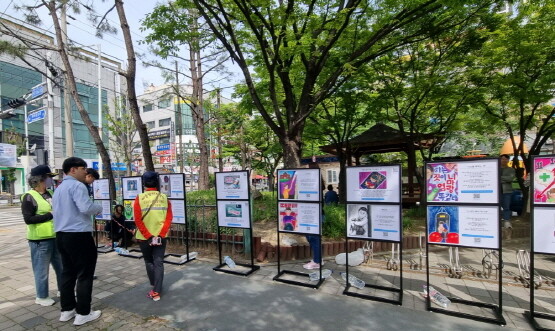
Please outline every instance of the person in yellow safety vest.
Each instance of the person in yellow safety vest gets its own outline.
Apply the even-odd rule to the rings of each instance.
[[[27,225],[27,237],[31,252],[31,260],[35,280],[36,298],[35,303],[44,306],[54,305],[55,301],[49,297],[49,266],[51,263],[56,274],[58,287],[59,289],[61,284],[62,261],[56,244],[52,210],[52,200],[53,192],[47,188],[53,186],[53,182],[52,178],[58,174],[51,172],[50,168],[46,165],[40,165],[33,168],[28,179],[28,184],[32,188],[21,197],[21,208],[24,220]]]
[[[147,274],[152,288],[146,296],[154,301],[159,301],[162,288],[164,273],[164,268],[163,261],[165,253],[166,239],[173,217],[171,205],[166,195],[158,191],[159,181],[158,173],[150,171],[146,171],[142,176],[142,180],[147,192],[139,194],[134,201],[134,217],[137,228],[136,237],[139,243],[145,263]]]

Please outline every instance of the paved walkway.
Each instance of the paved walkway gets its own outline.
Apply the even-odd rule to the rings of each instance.
[[[409,269],[405,260],[403,280],[404,294],[402,307],[342,295],[345,283],[338,273],[346,269],[328,260],[324,267],[334,271],[318,290],[285,284],[271,280],[278,273],[276,264],[261,264],[261,269],[247,278],[213,271],[216,261],[202,256],[197,260],[182,266],[167,265],[162,300],[158,302],[149,301],[145,295],[149,288],[142,260],[121,257],[113,253],[99,255],[93,294],[93,308],[102,310],[104,315],[98,320],[78,328],[84,330],[148,329],[153,330],[276,330],[280,329],[327,330],[369,330],[386,328],[420,330],[459,330],[478,329],[483,330],[532,329],[522,314],[529,306],[529,290],[513,279],[511,272],[517,273],[514,249],[526,243],[513,241],[510,248],[504,249],[506,270],[503,280],[503,308],[507,326],[503,327],[426,311],[424,299],[419,295],[426,278],[423,271]],[[0,330],[55,330],[76,329],[70,322],[59,322],[59,302],[49,308],[34,304],[34,285],[24,223],[13,224],[13,220],[22,219],[18,208],[2,208],[0,214]],[[433,286],[445,294],[478,301],[492,302],[497,299],[497,283],[493,280],[471,275],[471,269],[466,269],[462,279],[449,278],[438,264],[448,263],[447,250],[442,248],[430,254]],[[353,268],[349,271],[370,283],[394,286],[399,284],[398,272],[386,270],[383,257],[375,256],[369,265]],[[555,311],[555,284],[544,284],[536,292],[538,308],[551,312]],[[481,270],[481,250],[461,250],[461,263]],[[540,258],[536,265],[541,273],[555,278],[555,264],[553,259]],[[449,309],[469,312],[491,317],[490,311],[452,304]],[[282,264],[282,269],[302,271],[302,262]],[[404,259],[418,260],[417,252],[405,253]],[[56,288],[52,272],[50,293],[55,296]],[[300,277],[298,281],[308,281],[308,277]],[[382,292],[376,294],[387,296],[390,292]]]

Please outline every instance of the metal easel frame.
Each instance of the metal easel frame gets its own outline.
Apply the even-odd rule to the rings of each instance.
[[[222,247],[220,231],[223,226],[219,226],[219,212],[218,207],[216,207],[217,213],[217,242],[219,257],[219,263],[213,270],[225,273],[238,275],[247,276],[260,269],[260,266],[254,264],[254,247],[252,225],[252,202],[250,188],[250,173],[247,169],[243,171],[221,172],[215,172],[216,179],[221,174],[234,174],[244,173],[246,174],[248,189],[248,198],[246,199],[233,198],[225,199],[216,199],[216,205],[218,205],[218,201],[246,201],[249,206],[248,210],[249,226],[248,228],[242,228],[249,230],[250,242],[250,264],[242,263],[236,263],[236,265],[249,269],[243,272],[233,270],[223,267],[227,265],[222,260]],[[216,197],[218,197],[218,180],[216,180]],[[227,228],[240,228],[242,227],[224,227]]]
[[[97,226],[98,226],[97,219],[94,215],[93,217],[94,221],[95,239],[96,240],[97,252],[100,253],[104,254],[109,253],[114,251],[113,242],[110,247],[105,247],[105,245],[103,245],[99,244],[99,232]],[[94,199],[94,201],[104,201],[108,200],[110,204],[110,217],[111,215],[113,206],[112,205],[112,196],[111,198],[110,194],[108,199]],[[99,179],[94,181],[107,181],[109,182],[109,179]],[[113,231],[111,227],[111,229],[111,234]],[[104,220],[105,223],[108,220]],[[94,182],[93,183],[93,188],[94,186]]]
[[[185,175],[182,173],[171,173],[167,174],[161,174],[164,175],[174,176],[181,175],[181,182],[183,190],[183,198],[175,198],[167,197],[171,204],[175,201],[183,201],[184,207],[184,216],[185,218],[183,226],[184,226],[184,230],[180,231],[181,235],[180,240],[185,242],[185,254],[187,257],[187,259],[183,259],[178,262],[173,261],[166,258],[170,257],[174,257],[181,258],[182,255],[174,253],[166,253],[164,256],[163,263],[175,265],[182,265],[194,261],[197,257],[189,258],[189,237],[187,217],[186,189],[185,180]],[[159,181],[159,191],[161,184]],[[175,224],[180,224],[179,222]]]
[[[432,307],[430,295],[426,296],[426,306],[428,311],[430,311],[447,315],[475,320],[483,322],[501,325],[506,325],[506,321],[502,314],[502,277],[498,277],[498,305],[494,304],[473,301],[450,297],[449,300],[453,303],[463,304],[476,307],[492,309],[495,317],[487,317],[440,308]],[[430,287],[429,245],[435,245],[429,243],[428,230],[428,206],[432,205],[454,207],[463,207],[467,206],[484,207],[496,206],[500,212],[500,198],[502,193],[498,172],[497,179],[497,186],[498,194],[497,203],[457,203],[457,204],[441,202],[428,202],[427,199],[424,203],[426,210],[426,276],[426,285],[428,290]],[[497,160],[496,168],[499,169],[499,160],[490,158],[481,158],[477,160],[446,160],[425,162],[423,173],[426,174],[426,168],[429,163],[478,162],[486,160]],[[499,255],[499,264],[503,266],[502,251],[502,244],[501,227],[498,221],[498,229],[497,233],[498,239],[498,248],[493,250],[497,250]],[[485,247],[479,247],[445,244],[438,244],[441,246],[453,247],[474,248],[482,249]],[[423,193],[426,194],[427,190],[425,186]]]
[[[278,274],[272,278],[275,281],[300,286],[317,289],[322,285],[325,280],[322,276],[322,262],[319,269],[320,276],[318,282],[314,284],[281,278],[285,275],[293,275],[305,278],[309,278],[309,273],[290,270],[281,270],[280,237],[281,232],[300,235],[305,234],[315,235],[319,237],[321,257],[323,260],[322,239],[322,198],[321,175],[321,170],[314,168],[296,168],[294,169],[280,169],[279,171],[313,170],[313,171],[318,170],[318,191],[317,193],[319,197],[318,202],[313,201],[288,199],[280,199],[279,188],[277,188],[278,192],[278,202],[276,218],[278,221],[276,222],[277,230],[277,250]],[[279,203],[305,203],[318,204],[319,233],[317,234],[296,232],[282,231],[279,228]]]
[[[345,208],[345,215],[348,215],[348,206],[357,204],[374,206],[385,205],[399,206],[399,226],[400,236],[399,241],[375,239],[370,238],[368,239],[356,237],[356,240],[361,240],[373,242],[385,242],[392,243],[392,245],[399,244],[399,265],[400,279],[399,288],[395,287],[384,286],[365,283],[365,288],[368,288],[398,293],[398,300],[390,299],[378,296],[349,291],[352,285],[349,282],[348,243],[350,237],[348,235],[347,223],[346,221],[345,234],[346,271],[346,280],[347,278],[345,289],[343,292],[344,295],[393,304],[398,305],[402,305],[403,293],[403,257],[402,253],[403,249],[402,212],[402,188],[401,190],[402,181],[401,166],[397,164],[393,165],[371,165],[348,167],[346,168],[353,168],[376,167],[385,166],[389,167],[394,166],[398,166],[399,178],[399,191],[398,202],[389,202],[369,201],[365,202],[357,201],[346,201]],[[370,220],[370,214],[368,216]]]
[[[538,321],[540,319],[555,321],[555,315],[547,313],[539,312],[535,311],[535,298],[534,294],[535,288],[534,280],[535,270],[535,254],[555,256],[555,253],[546,253],[540,252],[536,253],[534,247],[535,240],[534,236],[535,220],[535,208],[555,208],[555,204],[552,203],[548,204],[536,204],[533,198],[533,195],[535,191],[534,186],[534,174],[532,172],[530,182],[530,197],[532,197],[532,201],[531,206],[532,210],[531,215],[531,233],[530,268],[529,272],[530,276],[530,310],[524,312],[524,315],[536,330],[554,330],[551,328],[542,327]],[[532,164],[531,169],[534,169],[535,161],[536,158],[555,158],[555,155],[543,155],[539,156],[533,156],[531,160]]]
[[[122,254],[118,253],[119,256],[131,258],[139,259],[143,258],[143,255],[140,249],[133,249],[129,250],[129,254]],[[125,190],[124,185],[123,186],[124,179],[133,178],[137,178],[141,179],[141,184],[142,182],[142,177],[140,176],[129,176],[127,177],[121,177],[121,185],[122,191]],[[132,201],[131,203],[133,204],[134,199],[123,199],[124,211],[125,213],[125,201]],[[144,193],[144,188],[142,184],[140,187],[140,193]],[[138,254],[130,254],[133,253],[140,253],[140,255]],[[134,218],[133,221],[134,223]],[[125,220],[128,221],[130,220]]]

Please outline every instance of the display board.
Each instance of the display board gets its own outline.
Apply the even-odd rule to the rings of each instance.
[[[222,172],[216,173],[216,177],[217,199],[241,199],[239,200],[249,199],[249,182],[248,173],[245,171],[236,171],[234,172]]]
[[[347,189],[347,201],[354,202],[369,202],[373,201],[384,202],[400,202],[400,192],[401,188],[400,173],[400,167],[396,166],[389,166],[386,165],[382,166],[346,167]]]
[[[166,194],[169,199],[185,199],[185,190],[183,178],[183,174],[160,174],[159,177],[160,188],[160,192]]]
[[[555,207],[546,207],[542,208],[537,208],[533,210],[534,224],[534,250],[536,253],[555,254]]]
[[[400,206],[396,205],[360,204],[347,204],[346,229],[347,237],[353,239],[374,239],[400,241],[400,227],[401,223],[400,216]]]
[[[173,216],[172,223],[179,224],[185,224],[186,222],[186,213],[185,200],[170,200],[170,204],[171,202]]]
[[[218,222],[219,226],[229,227],[244,228],[250,228],[249,209],[249,201],[234,200],[236,201],[223,200],[225,201],[217,201],[218,215]]]
[[[555,204],[555,157],[551,156],[540,156],[533,159],[533,179],[534,193],[533,198],[535,204]]]
[[[102,206],[102,210],[100,214],[95,215],[95,219],[100,220],[111,220],[111,201],[109,200],[95,200],[96,203],[101,205]]]
[[[462,246],[480,248],[499,249],[499,208],[495,206],[447,206],[427,205],[428,225],[427,233],[429,243],[433,244]]]
[[[123,199],[126,200],[134,200],[139,194],[143,192],[142,179],[140,176],[135,176],[131,177],[122,177],[122,185]]]
[[[93,195],[95,200],[104,199],[110,200],[109,181],[109,179],[98,179],[93,182],[93,191],[94,195]]]
[[[321,178],[319,169],[283,169],[278,171],[277,175],[278,181],[278,199],[283,200],[306,201],[314,201],[319,202],[321,199]]]
[[[498,179],[499,166],[497,159],[482,159],[478,160],[445,162],[430,162],[426,164],[426,187],[427,201],[431,203],[435,202],[450,203],[488,203],[493,204],[499,202]]]
[[[280,201],[278,208],[278,226],[280,231],[286,232],[310,234],[320,234],[321,207],[320,204],[295,202],[286,202]]]

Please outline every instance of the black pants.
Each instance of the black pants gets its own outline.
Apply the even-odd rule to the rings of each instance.
[[[147,273],[151,286],[153,286],[153,290],[156,292],[161,293],[162,289],[164,273],[164,265],[163,261],[165,253],[166,241],[167,241],[164,237],[162,240],[162,245],[158,246],[150,246],[148,241],[140,241],[139,243],[145,264]]]
[[[97,259],[97,249],[91,232],[56,232],[57,245],[62,258],[63,269],[62,274],[62,282],[60,290],[61,298],[61,311],[68,311],[75,309],[77,314],[88,315],[90,312],[92,296],[93,280]],[[76,297],[74,292],[76,290]]]

